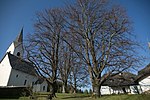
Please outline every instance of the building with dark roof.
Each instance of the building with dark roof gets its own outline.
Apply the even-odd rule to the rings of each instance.
[[[115,75],[113,75],[110,77],[102,84],[101,91],[102,94],[112,94],[127,93],[135,94],[140,93],[144,93],[148,91],[150,91],[150,64],[147,65],[147,66],[139,71],[138,70],[138,75],[136,75],[132,73],[127,72],[123,72],[119,74]]]
[[[124,94],[129,93],[130,93],[134,90],[131,90],[131,86],[139,85],[138,84],[136,81],[135,83],[136,75],[128,72],[123,72],[121,73],[116,75],[112,75],[102,84],[101,91],[102,94],[115,94],[126,93]]]
[[[118,87],[125,86],[135,85],[139,84],[135,82],[136,76],[137,75],[128,72],[124,72],[119,74],[118,74],[107,79],[103,84],[105,86]]]
[[[149,76],[150,76],[150,64],[147,65],[147,66],[139,71],[138,70],[138,75],[136,79],[136,81],[140,81],[144,79]]]
[[[138,74],[137,77],[135,81],[139,83],[140,87],[142,92],[145,92],[150,91],[150,64],[147,65],[147,66],[139,71],[138,70]]]
[[[46,81],[44,80],[39,83],[36,82],[39,80],[38,74],[36,73],[35,66],[31,63],[30,62],[23,59],[23,28],[21,31],[15,40],[16,41],[13,41],[7,50],[6,53],[0,62],[0,86],[10,86],[27,87],[32,86],[36,88],[37,89],[32,89],[35,91],[47,91],[47,86],[48,86]]]

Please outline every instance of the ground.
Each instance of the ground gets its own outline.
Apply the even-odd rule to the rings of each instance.
[[[100,98],[91,98],[89,94],[64,94],[58,93],[57,96],[57,98],[52,99],[55,100],[150,100],[149,97],[150,99],[150,95],[143,95],[145,94],[141,95],[113,95],[103,96]],[[18,100],[29,100],[29,98],[25,97],[26,98],[22,97]],[[38,100],[47,100],[45,98],[41,97],[42,98],[38,98]],[[15,99],[5,99],[6,100],[17,100]],[[3,99],[1,99],[0,100],[5,100]]]
[[[141,95],[113,95],[103,96],[100,98],[91,98],[91,95],[89,94],[66,94],[58,93],[57,96],[57,98],[52,99],[55,100],[150,100],[150,95],[143,95],[145,94]],[[37,99],[40,100],[47,100],[43,98],[39,98],[41,99]],[[22,97],[22,98],[19,99],[25,100],[26,100],[26,99]]]
[[[88,95],[84,94],[80,94],[72,95],[68,94],[62,95],[64,94],[58,94],[58,98],[53,99],[56,100],[150,100],[150,95],[115,95],[103,96],[100,98],[95,98],[97,99],[93,98],[92,98]]]

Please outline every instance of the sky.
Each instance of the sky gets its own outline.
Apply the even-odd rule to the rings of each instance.
[[[12,42],[13,41],[14,41],[20,31],[23,26],[24,30],[24,39],[28,33],[33,33],[34,31],[33,24],[36,17],[36,13],[45,9],[56,7],[61,7],[65,6],[65,4],[66,0],[0,0],[0,60],[4,56],[7,49]],[[145,55],[146,56],[150,58],[150,51],[148,48],[148,41],[150,41],[150,0],[113,0],[111,1],[115,4],[119,4],[124,7],[127,11],[129,17],[133,22],[133,32],[136,36],[136,39],[142,44],[144,48],[143,50],[139,50],[139,54]],[[149,63],[150,59],[148,60],[144,61],[145,65]]]

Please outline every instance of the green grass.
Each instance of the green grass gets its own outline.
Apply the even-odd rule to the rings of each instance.
[[[150,100],[150,95],[113,95],[103,96],[100,98],[91,98],[91,96],[86,94],[57,94],[57,98],[52,99],[55,100]]]
[[[53,98],[53,100],[150,100],[150,95],[111,95],[103,96],[100,98],[91,98],[91,96],[87,94],[70,94],[64,93],[66,94],[60,93],[55,94],[57,95],[57,98]],[[22,97],[18,100],[29,100],[29,98],[27,97]],[[46,98],[38,98],[38,100],[46,100]],[[4,100],[5,99],[0,99],[0,100]],[[17,100],[15,99],[10,99],[13,100]]]
[[[61,93],[57,94],[57,98],[52,99],[55,100],[84,100],[85,98],[85,100],[91,96],[87,94],[70,94],[64,93],[66,94],[59,94]]]
[[[110,96],[103,96],[99,99],[95,99],[98,100],[150,100],[150,95],[112,95]]]

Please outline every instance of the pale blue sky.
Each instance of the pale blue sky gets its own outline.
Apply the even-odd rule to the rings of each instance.
[[[33,33],[33,24],[36,12],[41,11],[47,8],[48,8],[64,6],[66,5],[64,3],[68,0],[0,0],[0,59],[4,56],[5,52],[11,43],[16,37],[20,31],[23,26],[24,28],[24,39],[26,36],[26,34],[31,33]],[[112,2],[119,4],[120,4],[126,8],[127,10],[128,15],[134,23],[133,22],[134,33],[136,36],[138,41],[142,43],[142,44],[145,48],[145,51],[141,51],[138,53],[145,55],[149,57],[150,53],[148,49],[148,45],[147,44],[148,40],[150,40],[150,0],[112,0]],[[145,61],[145,65],[149,63],[150,59],[149,61]]]

